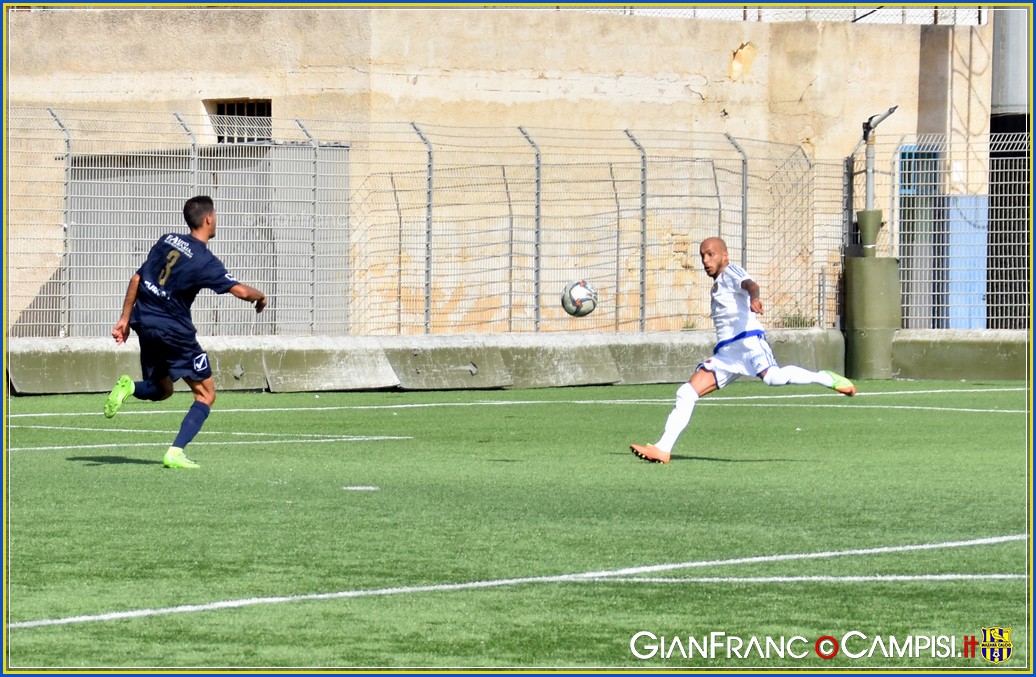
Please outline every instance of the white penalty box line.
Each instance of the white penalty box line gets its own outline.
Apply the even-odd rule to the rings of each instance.
[[[1028,540],[1027,533],[957,541],[803,553],[756,556],[717,560],[703,560],[625,568],[621,569],[556,575],[509,578],[467,582],[352,590],[323,593],[248,598],[161,608],[150,608],[86,615],[15,622],[7,625],[9,629],[31,628],[97,622],[105,622],[183,613],[192,613],[273,604],[386,596],[499,588],[531,584],[581,582],[654,582],[630,577],[684,569],[834,558],[841,557],[914,552],[991,545]],[[702,582],[716,582],[711,579],[701,579]],[[955,578],[946,580],[969,580],[973,579]],[[674,579],[659,579],[668,583]]]

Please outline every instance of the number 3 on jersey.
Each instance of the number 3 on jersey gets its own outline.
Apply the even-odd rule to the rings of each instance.
[[[181,255],[179,251],[172,249],[167,253],[167,262],[158,278],[157,282],[160,286],[164,286],[169,277],[172,268],[179,259]]]

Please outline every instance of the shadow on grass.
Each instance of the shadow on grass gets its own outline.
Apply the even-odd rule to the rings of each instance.
[[[152,460],[131,458],[122,456],[73,456],[66,460],[81,462],[85,465],[93,466],[121,464],[152,465],[160,465],[163,463],[159,460]]]
[[[735,463],[802,463],[809,462],[805,460],[781,458],[761,459],[722,458],[716,457],[693,456],[671,454],[671,461],[693,461],[712,462]]]
[[[724,458],[718,457],[695,456],[676,454],[671,454],[671,462],[680,461],[714,462],[725,463],[806,463],[810,461],[803,459],[773,458],[763,459]],[[630,456],[634,460],[644,463],[650,463],[642,459],[636,457],[630,453],[616,452],[610,452],[614,455],[621,455]]]

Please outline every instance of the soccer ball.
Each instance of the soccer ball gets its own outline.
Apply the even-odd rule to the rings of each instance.
[[[576,317],[584,317],[594,311],[598,302],[598,291],[591,283],[585,280],[579,280],[568,284],[565,288],[561,298],[562,307],[570,315]]]

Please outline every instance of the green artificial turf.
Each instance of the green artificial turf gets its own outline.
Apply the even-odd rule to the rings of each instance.
[[[466,668],[501,667],[681,669],[980,668],[994,666],[978,657],[920,655],[818,658],[812,644],[821,636],[852,637],[851,652],[869,648],[875,637],[953,636],[956,648],[984,627],[1012,627],[1013,653],[1001,668],[1029,667],[1028,552],[1030,456],[1027,447],[1028,392],[1017,382],[865,382],[852,400],[815,387],[770,388],[741,382],[701,400],[668,465],[644,463],[628,453],[629,442],[655,442],[671,406],[675,385],[469,392],[223,393],[188,454],[203,467],[195,472],[166,470],[160,460],[191,400],[184,393],[157,404],[130,399],[112,421],[100,415],[104,396],[16,397],[8,402],[6,593],[8,667],[15,669],[152,667]],[[771,655],[683,657],[680,650],[643,660],[631,652],[631,637],[641,631],[664,637],[800,638],[801,659]],[[603,571],[599,578],[564,576]]]

